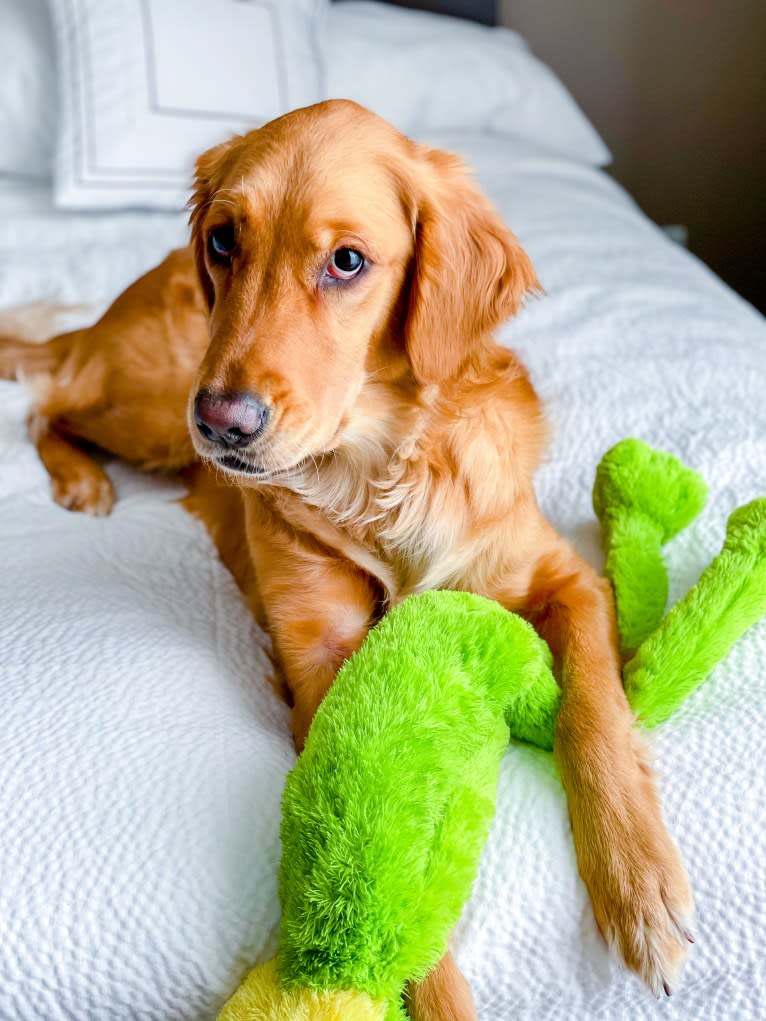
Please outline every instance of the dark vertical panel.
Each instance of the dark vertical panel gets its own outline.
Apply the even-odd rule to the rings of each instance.
[[[497,24],[497,0],[411,0],[387,0],[399,6],[430,11],[464,18],[489,25]]]

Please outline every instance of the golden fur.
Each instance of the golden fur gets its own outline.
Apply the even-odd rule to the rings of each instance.
[[[538,511],[532,480],[545,443],[545,420],[526,372],[513,354],[493,341],[493,332],[538,284],[529,258],[456,158],[415,144],[354,103],[334,101],[294,112],[200,157],[192,201],[192,250],[176,252],[125,292],[97,324],[34,349],[9,339],[0,350],[0,369],[37,377],[36,438],[60,503],[95,513],[108,513],[113,496],[108,479],[76,442],[83,438],[141,465],[175,467],[191,462],[189,508],[204,519],[257,616],[269,628],[292,710],[296,745],[300,749],[314,713],[344,659],[356,649],[383,610],[410,593],[433,588],[465,589],[492,597],[532,620],[552,647],[564,696],[554,750],[568,799],[578,863],[603,935],[656,992],[671,989],[685,955],[692,898],[679,856],[663,824],[654,782],[621,685],[613,604],[609,587],[553,529]],[[243,471],[225,468],[218,449],[194,428],[193,399],[199,389],[254,392],[271,410],[267,428],[242,450]],[[449,957],[410,997],[410,1011],[421,1021],[475,1019],[470,991]],[[351,246],[367,258],[366,271],[347,286],[325,286],[323,270],[335,249]],[[212,228],[232,226],[237,249],[228,265],[210,259],[207,241]]]

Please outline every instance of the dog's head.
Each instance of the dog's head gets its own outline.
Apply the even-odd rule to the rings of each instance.
[[[339,447],[361,393],[371,380],[411,380],[412,386],[440,383],[457,374],[495,327],[518,309],[524,293],[538,285],[532,265],[516,240],[455,157],[411,142],[380,118],[349,101],[330,101],[289,114],[211,150],[198,159],[191,209],[192,243],[200,280],[210,308],[210,343],[190,401],[190,424],[197,451],[233,472],[267,476]]]

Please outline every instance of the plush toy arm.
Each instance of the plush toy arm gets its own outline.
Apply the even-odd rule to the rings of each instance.
[[[726,538],[721,552],[703,573],[698,582],[671,610],[663,623],[642,645],[624,670],[625,687],[629,699],[641,722],[648,726],[654,726],[665,720],[698,685],[726,654],[733,643],[766,612],[766,498],[760,498],[733,512],[729,519]]]
[[[615,594],[618,627],[623,655],[631,654],[659,624],[664,614],[668,591],[668,579],[661,548],[699,513],[705,503],[707,489],[701,477],[671,454],[655,450],[639,439],[627,439],[617,444],[604,455],[597,469],[593,493],[593,506],[602,528],[606,556],[605,573],[612,583]]]

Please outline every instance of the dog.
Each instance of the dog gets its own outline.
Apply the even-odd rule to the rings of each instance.
[[[83,447],[83,440],[147,468],[186,469],[191,489],[186,506],[204,520],[258,619],[271,633],[298,749],[335,674],[386,609],[411,593],[440,588],[469,590],[494,599],[530,620],[551,647],[563,696],[554,753],[567,796],[578,865],[603,936],[654,992],[670,994],[687,951],[693,897],[679,855],[665,828],[651,770],[623,690],[611,588],[542,517],[532,482],[546,443],[546,417],[518,357],[494,341],[494,332],[539,285],[529,257],[456,157],[412,142],[375,115],[348,101],[329,101],[291,113],[200,156],[191,201],[191,241],[123,293],[97,324],[33,347],[7,337],[0,346],[0,373],[25,377],[36,394],[30,428],[58,502],[74,510],[107,514],[114,498],[109,478]],[[469,1021],[476,1017],[469,988],[449,953],[430,977],[409,991],[409,1012],[418,1021]]]

